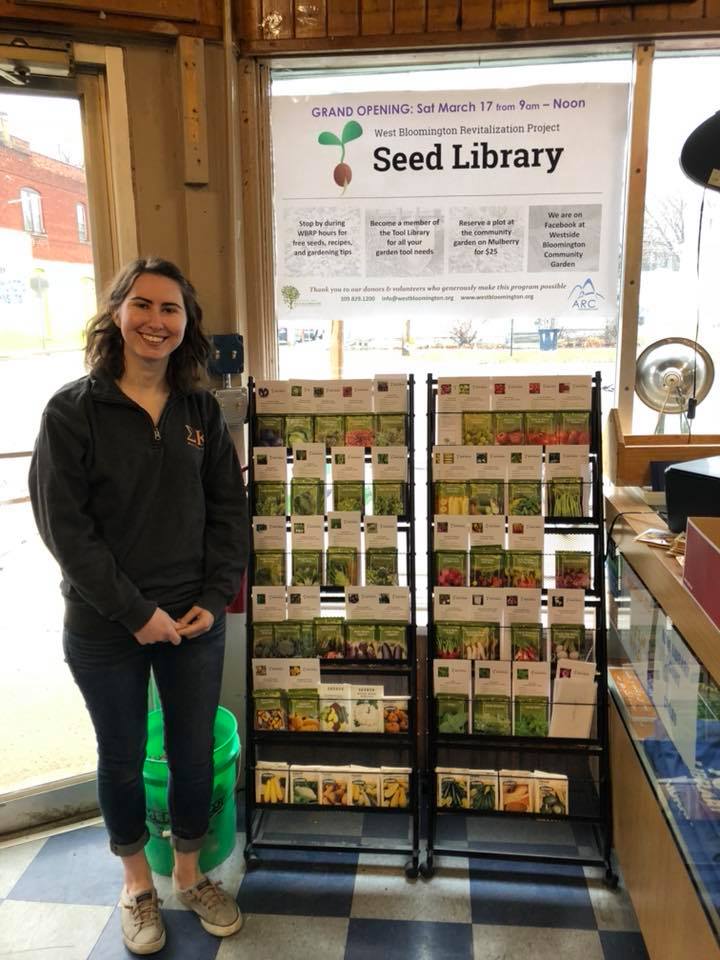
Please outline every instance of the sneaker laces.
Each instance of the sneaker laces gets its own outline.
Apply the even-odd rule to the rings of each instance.
[[[226,898],[226,893],[219,888],[222,886],[222,881],[214,881],[207,877],[196,885],[193,892],[203,905],[209,910],[222,904]]]
[[[144,925],[153,925],[159,920],[159,907],[162,902],[159,898],[154,898],[151,892],[147,892],[141,894],[136,897],[134,903],[125,904],[125,908],[131,911],[137,930],[141,930]]]

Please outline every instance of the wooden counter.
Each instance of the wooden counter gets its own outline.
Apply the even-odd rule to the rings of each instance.
[[[627,890],[632,900],[651,960],[685,960],[690,957],[705,960],[720,960],[720,949],[717,938],[665,814],[618,708],[610,697],[610,757],[613,805],[613,841]],[[605,502],[607,528],[624,557],[671,620],[687,645],[717,681],[720,676],[720,633],[682,584],[681,566],[663,551],[633,538],[648,527],[665,528],[665,524],[632,488],[607,488]]]

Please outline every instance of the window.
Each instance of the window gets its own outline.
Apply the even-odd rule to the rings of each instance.
[[[89,238],[87,220],[87,213],[85,205],[82,203],[76,203],[76,216],[78,240],[82,242],[87,242]]]
[[[23,226],[25,231],[36,234],[44,234],[44,230],[41,195],[33,189],[29,188],[22,188],[20,192],[23,216]]]

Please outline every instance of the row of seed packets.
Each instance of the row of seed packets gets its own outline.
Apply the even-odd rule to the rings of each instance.
[[[553,662],[562,657],[577,660],[588,658],[592,637],[585,629],[585,590],[550,589],[547,594],[546,620],[547,632],[543,628],[542,590],[533,588],[498,588],[436,587],[433,592],[434,648],[437,659],[545,661]]]
[[[321,683],[320,660],[313,658],[277,659],[252,658],[254,717],[254,729],[264,731],[319,732],[336,733],[407,734],[409,729],[408,695],[386,695],[383,684]]]
[[[506,516],[513,522],[532,516],[579,517],[588,516],[591,486],[590,479],[589,448],[586,444],[573,447],[547,446],[543,457],[542,448],[524,445],[512,450],[489,446],[453,446],[433,447],[434,510],[437,515]]]
[[[574,589],[589,589],[591,585],[592,558],[589,551],[557,551],[553,554],[543,554],[542,549],[514,548],[507,550],[497,547],[478,546],[470,549],[469,553],[460,549],[436,549],[434,555],[433,584],[440,587],[479,587],[540,588],[544,586],[549,576],[553,577],[555,586]],[[549,572],[545,567],[545,557],[551,558],[554,569]]]
[[[549,663],[493,661],[434,660],[433,669],[437,732],[442,735],[475,733],[490,736],[557,737],[587,739],[591,735],[597,691],[595,680],[596,666],[593,662],[559,659],[551,696],[551,672]]]
[[[285,448],[260,447],[253,450],[253,470],[256,513],[260,515],[325,515],[328,511],[330,498],[335,512],[366,512],[366,485],[372,496],[372,513],[380,515],[405,515],[407,511],[407,446],[374,447],[370,464],[366,465],[364,449],[356,446],[331,447],[328,465],[325,446],[319,442],[294,447],[289,488],[287,483],[288,466]],[[366,478],[369,466],[371,479]]]
[[[291,585],[320,585],[339,587],[358,585],[396,586],[399,582],[398,525],[396,516],[365,516],[364,523],[360,512],[332,512],[325,517],[291,515],[289,529]],[[260,586],[286,585],[287,581],[287,560],[288,530],[285,516],[255,516],[253,520],[253,542],[255,569],[254,582]]]
[[[437,443],[444,445],[450,444],[543,445],[590,444],[591,378],[586,376],[568,377],[500,377],[459,377],[439,378],[437,386]]]
[[[316,805],[406,809],[410,801],[410,768],[383,766],[377,768],[354,765],[331,767],[323,767],[282,763],[271,761],[258,761],[255,768],[255,798],[257,804],[292,804],[302,806]]]
[[[568,779],[566,775],[536,770],[532,771],[502,769],[497,771],[436,767],[437,788],[436,803],[438,809],[466,809],[489,812],[500,811],[510,813],[533,813],[551,816],[567,816],[569,812]]]

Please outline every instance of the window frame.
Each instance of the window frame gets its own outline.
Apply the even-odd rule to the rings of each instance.
[[[76,210],[76,223],[78,242],[89,242],[89,237],[87,211],[86,205],[82,202],[77,201],[75,206]]]
[[[22,209],[23,221],[23,227],[26,233],[30,233],[34,236],[43,236],[47,234],[44,228],[44,220],[42,204],[42,195],[34,188],[25,186],[20,189],[20,200]]]

